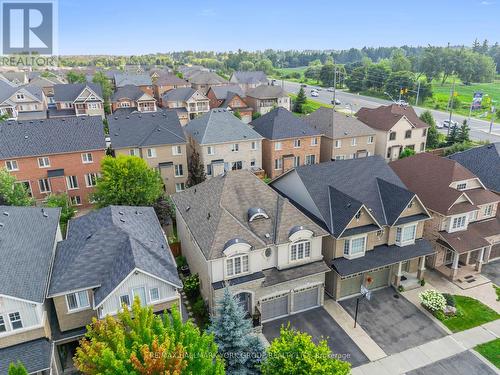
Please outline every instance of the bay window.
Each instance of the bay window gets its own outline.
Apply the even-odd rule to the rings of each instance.
[[[86,291],[81,291],[79,292],[78,292],[66,295],[67,304],[68,306],[68,311],[83,309],[89,307],[90,307],[89,297],[88,296],[88,292]]]
[[[366,250],[366,235],[362,236],[344,240],[344,256],[347,258],[363,256]]]
[[[460,217],[456,217],[452,218],[451,225],[451,231],[459,230],[466,227],[466,216],[458,216]]]

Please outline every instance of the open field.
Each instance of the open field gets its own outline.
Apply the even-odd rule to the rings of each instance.
[[[284,78],[288,81],[294,82],[303,83],[309,85],[322,86],[321,82],[318,82],[314,80],[304,78],[304,73],[307,68],[306,66],[301,66],[303,67],[287,68],[279,68],[275,69],[276,72],[280,72],[282,76],[280,77],[276,74],[269,75],[273,78],[278,79]],[[293,78],[289,76],[289,78],[285,78],[285,76],[289,75],[294,73],[298,73],[300,74],[300,78]]]

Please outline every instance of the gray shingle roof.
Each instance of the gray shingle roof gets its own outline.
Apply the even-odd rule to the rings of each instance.
[[[159,77],[155,80],[154,84],[159,86],[174,85],[188,85],[189,83],[183,79],[180,78],[174,74],[166,72],[159,72]]]
[[[281,97],[286,97],[287,93],[279,86],[273,85],[261,85],[251,89],[247,93],[247,97],[251,97],[261,99],[271,99]]]
[[[322,134],[322,132],[312,128],[300,118],[295,116],[288,110],[282,107],[277,107],[266,114],[254,120],[250,123],[255,131],[256,131],[265,138],[275,140],[280,139],[295,138],[311,136],[317,136]]]
[[[473,172],[483,183],[486,187],[498,193],[500,192],[500,142],[495,143],[473,148],[462,152],[458,152],[448,157],[458,162],[466,168]]]
[[[228,171],[224,176],[217,176],[173,196],[174,201],[179,213],[187,224],[196,242],[207,259],[221,258],[224,246],[230,240],[237,238],[248,243],[255,249],[261,249],[270,244],[282,244],[288,242],[289,233],[292,228],[298,225],[310,230],[318,236],[322,236],[328,234],[324,230],[249,171]],[[248,209],[254,207],[263,208],[270,218],[261,218],[248,222]]]
[[[100,85],[88,82],[89,83],[63,84],[58,84],[54,85],[54,100],[57,102],[71,102],[75,101],[78,96],[83,92],[86,87],[90,88],[92,91],[102,99],[102,91]]]
[[[185,101],[189,99],[196,91],[196,90],[190,87],[183,87],[181,88],[173,89],[166,92],[162,97],[162,101]]]
[[[302,119],[312,127],[316,129],[329,138],[337,139],[349,137],[353,137],[375,135],[375,131],[371,128],[355,118],[354,116],[349,116],[337,112],[330,108],[324,107],[320,107],[320,108]]]
[[[213,72],[207,71],[197,71],[187,76],[188,81],[193,84],[208,85],[214,85],[227,83],[228,81],[223,78],[217,74]]]
[[[7,82],[0,80],[0,104],[4,102],[4,101],[8,99],[17,92],[23,89],[36,98],[40,103],[43,98],[43,93],[40,87],[36,86],[37,85],[28,84],[20,86],[12,86]]]
[[[227,98],[230,92],[238,94],[240,97],[244,98],[245,96],[242,90],[239,85],[235,84],[230,84],[228,85],[218,86],[214,86],[210,88],[210,89],[214,94],[217,99],[222,100]]]
[[[7,374],[11,363],[17,364],[18,360],[23,364],[29,374],[41,372],[43,370],[49,370],[51,365],[51,359],[54,345],[44,338],[35,340],[0,349],[0,374]]]
[[[188,133],[200,144],[215,144],[236,141],[245,141],[258,139],[262,139],[262,136],[252,129],[246,124],[237,118],[229,111],[222,109],[214,109],[203,115],[189,122],[184,129]]]
[[[134,101],[138,99],[144,95],[144,93],[139,87],[132,85],[126,85],[117,89],[115,93],[112,96],[112,101],[117,101],[121,99],[125,99],[126,98]]]
[[[115,85],[118,89],[118,87],[122,87],[126,85],[145,86],[151,86],[152,84],[151,77],[147,74],[137,74],[119,73],[115,73],[114,76]]]
[[[43,303],[45,299],[53,257],[53,253],[60,213],[60,208],[45,208],[46,217],[40,208],[29,207],[0,206],[0,255],[0,295],[5,295],[39,303]]]
[[[21,122],[11,121],[0,123],[0,159],[34,156],[65,153],[89,150],[103,150],[106,148],[103,124],[100,116],[91,116],[87,117],[79,117],[57,118],[38,120],[33,120]]]
[[[235,71],[232,75],[230,81],[235,82],[247,84],[259,84],[257,83],[267,84],[268,80],[266,74],[262,71]]]
[[[394,221],[405,208],[414,194],[408,191],[406,187],[382,158],[377,155],[365,158],[335,161],[299,167],[288,173],[296,173],[304,185],[321,216],[317,218],[327,227],[333,236],[338,237],[363,204],[375,218],[380,225],[393,225]]]
[[[136,268],[151,274],[180,288],[182,285],[178,277],[176,266],[153,208],[149,207],[117,206],[109,206],[78,218],[71,220],[68,227],[67,239],[58,244],[54,263],[49,291],[49,296],[74,290],[98,286],[94,291],[95,306],[100,304],[114,289],[121,282]]]
[[[114,149],[128,147],[140,147],[158,145],[177,144],[186,143],[182,127],[175,112],[171,111],[159,111],[152,113],[137,113],[123,114],[116,116],[108,116],[108,121],[110,133],[111,143]]]

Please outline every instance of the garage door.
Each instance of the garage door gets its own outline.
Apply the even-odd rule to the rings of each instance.
[[[384,269],[372,272],[370,272],[367,274],[373,278],[373,280],[372,284],[368,286],[368,289],[374,289],[383,287],[389,285],[389,277],[390,269],[389,267]]]
[[[351,278],[345,279],[340,281],[340,298],[343,297],[349,296],[358,293],[360,293],[360,289],[363,277],[361,274],[360,276],[356,276]]]
[[[261,320],[264,321],[287,315],[288,313],[288,294],[286,295],[278,296],[266,299],[262,301],[261,306]]]
[[[295,312],[300,311],[319,306],[319,288],[317,287],[299,291],[293,294],[293,311]]]

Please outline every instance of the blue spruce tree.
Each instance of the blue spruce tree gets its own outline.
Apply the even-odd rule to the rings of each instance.
[[[226,373],[229,375],[247,375],[260,374],[258,367],[265,353],[265,349],[260,339],[253,331],[251,321],[245,317],[245,313],[243,309],[237,301],[231,294],[228,288],[226,288],[217,308],[217,314],[211,318],[211,324],[208,330],[214,334],[214,338],[217,345],[219,353],[224,359],[226,363]]]

